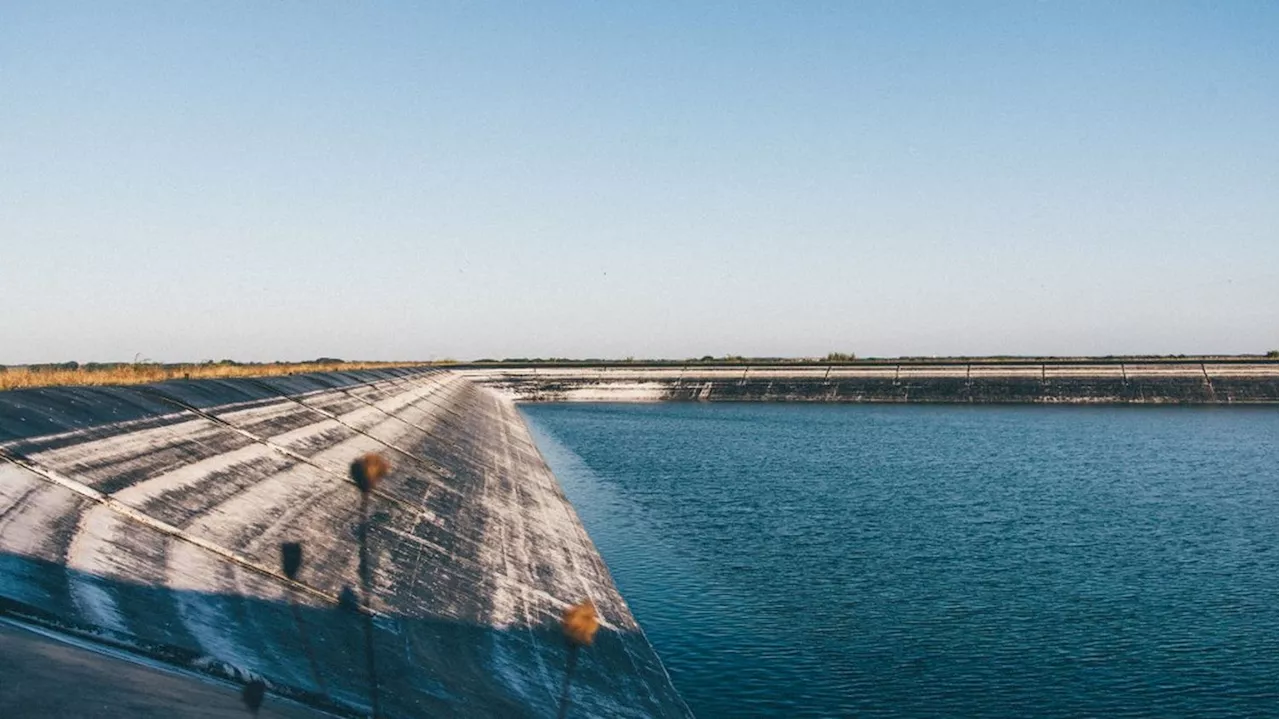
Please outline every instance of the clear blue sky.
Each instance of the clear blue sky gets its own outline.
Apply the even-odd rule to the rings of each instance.
[[[756,355],[1036,354],[1249,352],[1276,349],[1278,332],[1277,11],[1276,2],[1014,2],[529,3],[324,3],[310,2],[0,3],[0,362],[242,359]]]

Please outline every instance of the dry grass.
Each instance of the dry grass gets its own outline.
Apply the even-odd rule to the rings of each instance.
[[[60,369],[15,367],[0,369],[0,391],[14,389],[51,386],[118,385],[144,384],[174,379],[199,378],[258,377],[298,373],[368,369],[392,367],[419,366],[428,363],[398,362],[342,362],[336,363],[207,364],[179,365],[141,364],[118,365],[101,368]]]

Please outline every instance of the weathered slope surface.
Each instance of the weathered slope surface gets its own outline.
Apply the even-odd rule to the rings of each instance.
[[[394,468],[371,503],[376,672],[385,716],[554,716],[566,654],[554,622],[565,606],[588,596],[597,603],[605,625],[597,644],[582,655],[574,682],[574,708],[586,716],[684,716],[687,712],[510,402],[452,373],[428,370],[383,370],[261,379],[172,382],[133,388],[53,388],[0,394],[0,604],[5,610],[214,673],[263,676],[275,690],[341,713],[364,714],[371,703],[361,617],[343,597],[358,587],[359,494],[346,475],[349,461],[367,451],[381,452]],[[279,570],[279,545],[287,541],[302,542],[306,561],[296,583]]]

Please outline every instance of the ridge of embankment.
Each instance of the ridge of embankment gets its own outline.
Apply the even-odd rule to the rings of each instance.
[[[605,624],[594,646],[582,654],[572,683],[574,714],[629,717],[689,715],[510,401],[449,371],[415,368],[241,379],[176,381],[133,387],[56,387],[0,393],[0,612],[228,679],[262,678],[273,691],[340,715],[367,715],[371,693],[360,610],[351,599],[359,585],[359,492],[347,476],[348,463],[365,452],[379,452],[393,467],[371,500],[372,601],[376,674],[383,716],[554,716],[567,656],[556,621],[567,604],[590,597]],[[282,542],[301,542],[305,561],[294,582],[279,567]]]
[[[854,365],[590,366],[459,366],[457,372],[518,402],[567,401],[606,402],[647,401],[747,401],[912,403],[1147,404],[1275,404],[1280,394],[1280,375],[1275,361],[1141,361],[1135,362],[1074,360],[1059,362],[973,361],[925,362],[877,362]]]

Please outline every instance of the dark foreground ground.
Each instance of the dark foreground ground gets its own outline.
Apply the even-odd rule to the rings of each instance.
[[[159,664],[142,664],[78,644],[59,640],[16,624],[0,623],[0,717],[72,717],[196,719],[219,717],[250,716],[241,699],[240,688],[169,669]],[[270,696],[257,714],[264,719],[321,717],[329,715]]]

